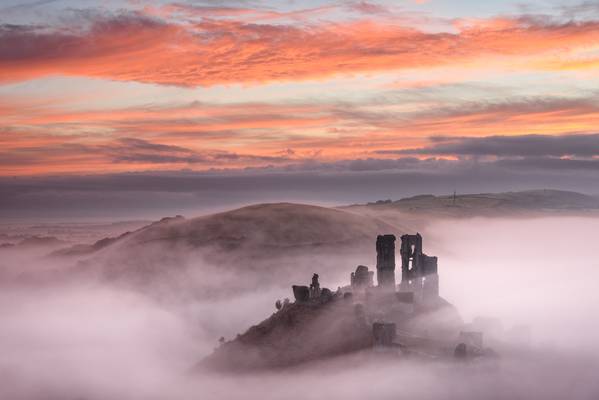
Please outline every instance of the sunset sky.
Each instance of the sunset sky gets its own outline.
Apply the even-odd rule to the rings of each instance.
[[[338,1],[144,1],[0,0],[0,171],[3,193],[14,194],[13,182],[97,176],[130,177],[132,173],[156,176],[163,174],[241,174],[349,171],[417,172],[492,166],[495,179],[504,179],[508,173],[542,173],[546,182],[571,181],[587,174],[583,188],[596,181],[599,163],[599,2],[555,0],[522,1],[474,0]]]

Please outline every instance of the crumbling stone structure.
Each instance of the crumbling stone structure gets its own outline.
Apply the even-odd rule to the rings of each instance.
[[[310,290],[308,286],[303,286],[293,285],[292,287],[295,300],[299,303],[304,303],[309,301],[310,297]]]
[[[413,304],[414,302],[414,293],[412,292],[397,292],[396,295],[397,299],[400,303],[404,303]]]
[[[418,233],[415,235],[410,235],[406,234],[401,236],[401,246],[400,251],[402,262],[402,284],[407,283],[414,277],[417,275],[421,265],[420,257],[422,254],[422,236]]]
[[[369,271],[368,267],[363,265],[359,265],[356,269],[356,271],[351,273],[350,278],[351,286],[353,290],[362,290],[373,286],[374,271]]]
[[[457,359],[462,360],[466,359],[467,355],[467,347],[465,343],[460,343],[455,347],[454,352],[454,357]]]
[[[333,292],[330,289],[326,288],[322,288],[322,290],[320,291],[318,299],[322,301],[322,302],[326,302],[332,299],[334,296]]]
[[[400,252],[402,260],[402,280],[400,286],[400,291],[411,291],[420,299],[425,300],[438,297],[439,291],[439,285],[437,268],[438,257],[429,256],[423,253],[422,248],[422,236],[418,233],[415,235],[406,234],[401,236],[401,247]]]
[[[310,286],[297,285],[293,285],[292,288],[296,303],[311,304],[320,304],[325,303],[331,300],[334,296],[333,292],[329,288],[320,288],[319,278],[318,274],[314,273],[311,282]]]
[[[377,256],[377,279],[379,287],[386,290],[395,291],[396,282],[395,277],[395,245],[396,237],[393,235],[390,234],[386,235],[381,235],[377,236],[376,246]]]
[[[373,335],[374,343],[375,347],[391,347],[394,345],[394,341],[396,337],[396,323],[379,322],[375,322],[373,325]]]
[[[311,284],[309,290],[309,297],[312,299],[320,298],[321,292],[319,281],[319,275],[315,273],[313,275]]]

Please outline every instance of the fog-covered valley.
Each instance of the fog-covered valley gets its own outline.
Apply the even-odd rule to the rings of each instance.
[[[598,324],[599,294],[595,289],[599,273],[599,251],[594,243],[599,219],[588,215],[474,218],[382,218],[362,213],[288,205],[277,205],[191,219],[169,219],[136,231],[99,249],[73,254],[6,248],[0,250],[2,275],[0,295],[0,398],[15,399],[93,399],[332,398],[496,398],[596,398],[599,389],[593,373],[599,365]],[[427,251],[439,257],[440,295],[456,306],[466,323],[478,317],[497,318],[501,321],[484,340],[500,354],[497,359],[468,363],[415,359],[386,360],[359,353],[279,370],[231,375],[194,371],[193,367],[216,347],[221,336],[228,340],[272,314],[276,299],[293,298],[290,285],[307,283],[313,271],[320,274],[322,284],[333,289],[348,284],[350,272],[360,263],[374,267],[376,260],[374,241],[377,233],[415,233],[422,233]]]

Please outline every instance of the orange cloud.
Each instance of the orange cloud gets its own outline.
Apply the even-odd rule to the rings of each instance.
[[[474,104],[422,113],[404,126],[403,129],[412,129],[428,136],[443,135],[475,136],[490,135],[551,134],[558,134],[566,132],[594,132],[596,124],[599,123],[599,107],[595,99],[526,99],[509,102],[492,104]]]
[[[368,157],[375,153],[380,157],[395,157],[383,151],[424,148],[432,136],[473,137],[503,135],[593,133],[599,124],[599,102],[594,98],[570,99],[565,98],[541,99],[532,98],[498,103],[464,103],[451,107],[432,108],[423,112],[388,113],[366,104],[279,104],[257,103],[222,105],[194,103],[169,107],[147,107],[94,111],[66,112],[48,108],[34,110],[7,107],[0,99],[0,107],[12,123],[0,132],[2,175],[44,173],[145,170],[150,169],[181,169],[236,168],[293,164],[307,159],[330,161]],[[416,157],[429,157],[424,152],[421,156],[414,152]]]
[[[137,14],[127,14],[111,17],[97,17],[90,21],[90,27],[76,32],[58,29],[41,31],[30,27],[6,26],[0,29],[0,81],[16,81],[51,75],[62,75],[96,77],[116,80],[187,86],[305,80],[345,74],[450,65],[483,60],[491,64],[494,58],[521,59],[533,68],[538,67],[540,58],[566,58],[570,52],[599,42],[599,22],[554,24],[522,19],[493,19],[461,22],[456,25],[457,33],[427,33],[415,29],[374,21],[359,21],[305,25],[276,25],[249,23],[233,20],[201,20],[197,22],[175,23]]]

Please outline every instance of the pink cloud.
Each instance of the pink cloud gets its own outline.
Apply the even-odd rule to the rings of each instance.
[[[542,65],[546,68],[559,68],[558,64],[540,63],[544,56],[559,54],[562,59],[573,50],[590,46],[599,42],[599,22],[553,24],[513,19],[495,19],[462,22],[457,25],[458,33],[429,33],[388,23],[372,21],[355,21],[340,23],[319,23],[311,25],[292,25],[247,23],[234,20],[203,20],[189,23],[175,23],[137,14],[129,14],[112,17],[98,17],[92,20],[90,27],[75,32],[57,29],[51,32],[16,26],[3,27],[0,31],[0,81],[17,81],[52,75],[84,76],[126,81],[185,86],[204,86],[235,83],[253,83],[315,79],[337,75],[452,65],[477,61],[492,63],[494,57],[522,59],[532,66]]]

